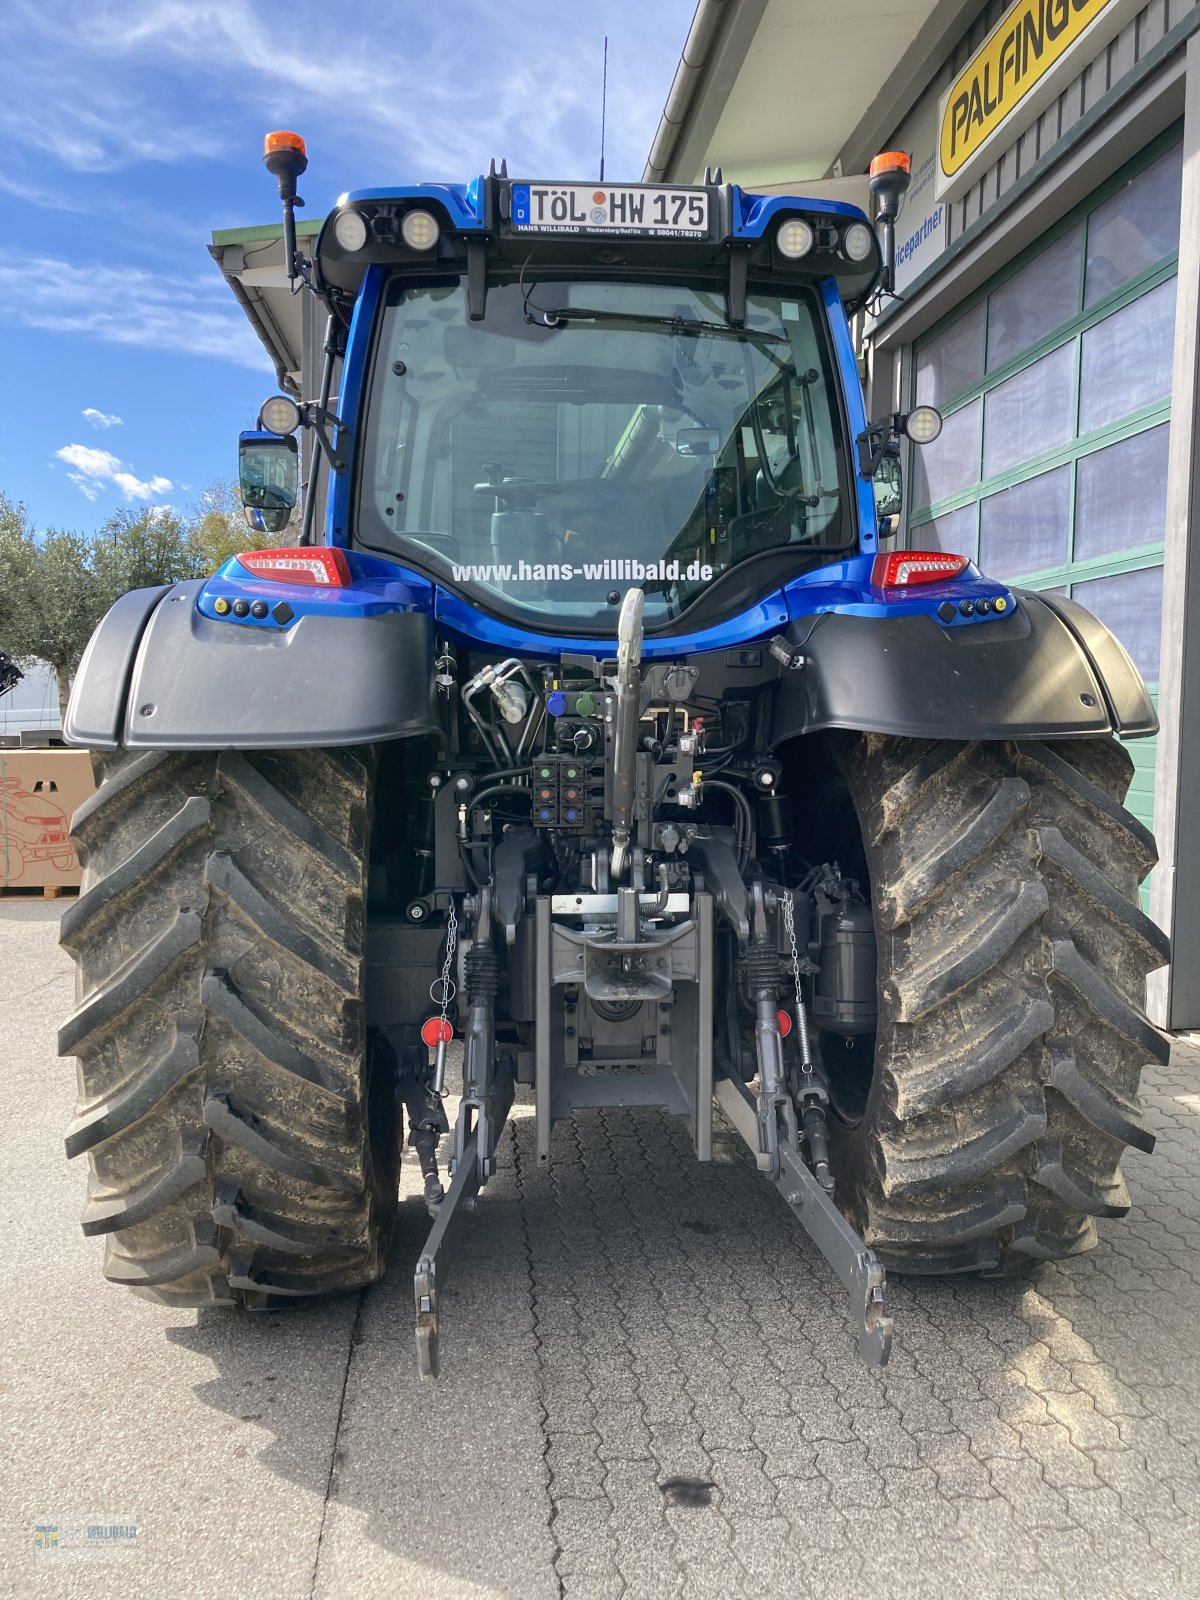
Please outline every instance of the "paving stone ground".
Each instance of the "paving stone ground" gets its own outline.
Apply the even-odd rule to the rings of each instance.
[[[71,996],[68,966],[55,945],[54,908],[0,903],[0,1031],[3,1318],[0,1382],[0,1595],[350,1597],[652,1597],[1030,1596],[1076,1600],[1200,1596],[1200,1369],[1200,1051],[1178,1044],[1170,1066],[1147,1073],[1145,1104],[1159,1147],[1124,1162],[1135,1205],[1129,1218],[1100,1222],[1100,1248],[1027,1281],[892,1281],[888,1292],[897,1330],[890,1367],[881,1374],[860,1366],[841,1291],[730,1129],[718,1124],[712,1165],[694,1163],[683,1128],[656,1112],[591,1113],[555,1130],[552,1169],[535,1169],[531,1107],[518,1104],[496,1176],[465,1226],[443,1298],[443,1379],[419,1383],[411,1350],[411,1270],[426,1227],[410,1172],[388,1281],[362,1296],[286,1315],[168,1312],[103,1284],[97,1245],[77,1234],[85,1177],[60,1157],[74,1083],[53,1052],[53,1031]],[[33,1526],[120,1510],[138,1524],[134,1550],[71,1561],[35,1547]]]

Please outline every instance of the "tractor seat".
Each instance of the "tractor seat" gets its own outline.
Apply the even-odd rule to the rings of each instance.
[[[660,549],[664,531],[661,502],[649,487],[606,479],[575,480],[560,484],[556,493],[547,497],[540,503],[547,520],[563,540],[563,555],[578,554],[592,559],[636,553],[644,538],[651,551]]]

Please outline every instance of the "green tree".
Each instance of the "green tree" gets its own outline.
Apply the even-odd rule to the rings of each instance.
[[[56,673],[60,707],[65,710],[72,680],[87,642],[109,603],[89,565],[89,541],[74,531],[49,530],[38,542],[38,559],[32,571],[30,587],[30,619],[35,629],[29,654],[48,662]]]
[[[89,540],[75,532],[52,530],[40,536],[35,533],[23,509],[0,496],[0,645],[18,661],[45,660],[56,673],[61,705],[65,706],[71,680],[89,636],[106,607],[89,562]]]
[[[292,545],[297,542],[300,531],[299,515],[294,512],[288,526],[278,535],[266,535],[251,530],[247,524],[235,482],[214,481],[206,489],[190,515],[189,527],[197,574],[210,575],[231,557],[245,550]]]
[[[196,573],[196,559],[185,522],[175,514],[154,509],[117,511],[93,537],[67,531],[35,532],[23,508],[0,496],[0,646],[18,661],[44,660],[56,674],[61,707],[66,708],[72,678],[92,632],[111,604],[130,589],[175,582]]]
[[[90,566],[99,587],[105,609],[131,589],[172,583],[197,575],[197,566],[189,529],[181,516],[170,510],[151,508],[136,511],[131,508],[122,508],[108,518],[90,543]]]
[[[16,648],[10,642],[14,628],[20,625],[20,601],[36,558],[32,540],[32,528],[23,505],[15,504],[0,492],[0,644],[9,654],[17,655]]]
[[[294,543],[300,534],[298,517],[273,539],[254,532],[246,524],[235,484],[215,482],[186,517],[170,509],[125,507],[112,514],[94,535],[58,530],[37,533],[25,509],[0,493],[0,648],[23,664],[40,658],[56,673],[61,707],[66,707],[71,682],[91,633],[112,604],[131,589],[174,583],[186,578],[211,575],[228,559],[242,550]]]

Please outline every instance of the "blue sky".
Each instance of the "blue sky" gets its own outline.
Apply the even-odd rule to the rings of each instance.
[[[193,506],[208,482],[233,475],[236,437],[275,386],[271,367],[206,249],[212,229],[274,220],[279,211],[274,183],[261,164],[262,134],[280,126],[305,135],[311,164],[300,188],[310,216],[323,214],[342,190],[403,181],[468,180],[495,155],[528,176],[585,177],[597,170],[602,39],[609,34],[608,177],[639,178],[694,10],[694,0],[440,0],[439,4],[226,0],[7,0],[0,82],[0,360],[6,381],[0,442],[0,491],[25,503],[36,525],[93,529],[121,505]]]

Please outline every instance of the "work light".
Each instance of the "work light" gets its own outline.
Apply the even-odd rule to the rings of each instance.
[[[365,245],[368,235],[367,225],[361,213],[353,209],[344,209],[338,213],[334,223],[334,235],[337,242],[346,252],[356,252]]]
[[[918,444],[926,444],[936,440],[942,431],[943,421],[942,415],[935,407],[928,405],[918,405],[909,412],[904,422],[904,431],[909,439]]]
[[[842,237],[842,248],[847,258],[852,262],[859,263],[865,260],[871,254],[873,243],[873,231],[863,222],[854,222],[847,227]]]
[[[406,212],[401,223],[401,233],[405,243],[411,248],[422,251],[432,249],[438,241],[440,230],[436,219],[430,212],[418,209]]]
[[[776,243],[781,254],[790,259],[796,259],[806,255],[813,249],[815,242],[815,233],[811,223],[801,218],[791,218],[782,223],[776,235]]]
[[[284,395],[275,395],[264,402],[260,412],[260,426],[264,431],[281,436],[291,435],[299,427],[301,419],[298,406],[292,398]]]

